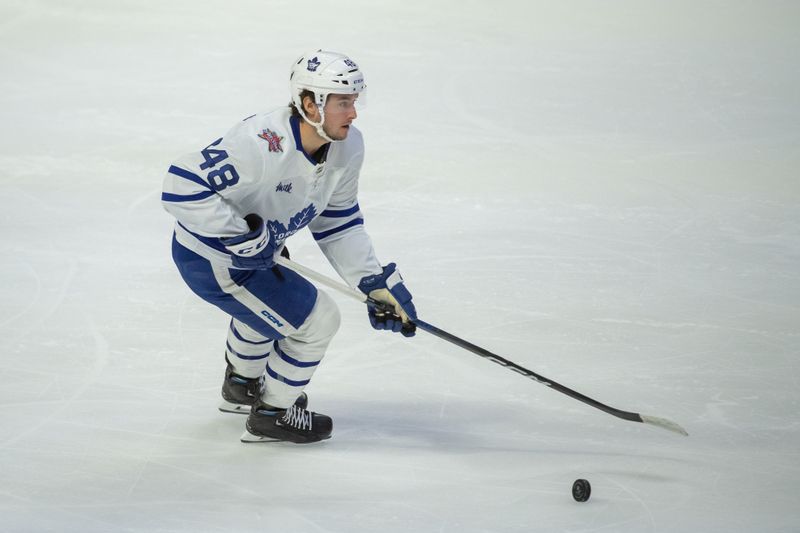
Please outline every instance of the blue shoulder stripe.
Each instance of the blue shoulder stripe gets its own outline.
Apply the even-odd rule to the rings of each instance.
[[[344,210],[340,210],[328,209],[323,211],[320,216],[335,218],[343,218],[354,214],[359,211],[359,205],[357,204],[350,208]]]
[[[161,197],[162,201],[177,202],[189,202],[204,199],[215,194],[214,191],[209,190],[190,195],[181,195],[163,192]]]
[[[326,231],[320,232],[312,233],[313,238],[318,241],[340,232],[344,231],[348,229],[357,225],[363,225],[364,221],[363,218],[356,218],[342,225],[332,229]]]
[[[201,177],[193,173],[179,167],[173,165],[169,168],[168,172],[172,174],[193,182],[202,186],[207,189],[212,190],[208,183],[204,181]]]

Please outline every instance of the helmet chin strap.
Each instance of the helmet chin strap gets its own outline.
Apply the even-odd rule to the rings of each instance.
[[[301,105],[298,110],[302,118],[309,124],[314,127],[318,135],[328,142],[336,142],[335,140],[329,137],[323,128],[324,118],[324,111],[322,106],[318,106],[320,114],[320,122],[315,122],[309,119],[305,113]]]

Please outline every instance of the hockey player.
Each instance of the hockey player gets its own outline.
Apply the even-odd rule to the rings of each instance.
[[[365,88],[364,76],[355,62],[340,53],[318,50],[299,57],[290,70],[291,105],[246,118],[203,149],[178,158],[164,177],[162,204],[176,219],[171,253],[182,277],[193,292],[231,316],[225,353],[227,364],[222,390],[222,411],[248,414],[243,442],[274,440],[307,443],[331,437],[332,418],[306,409],[308,400],[304,391],[339,326],[340,314],[332,299],[298,274],[274,263],[278,254],[288,255],[284,242],[307,225],[326,258],[345,281],[376,300],[389,305],[393,313],[368,305],[368,315],[373,328],[415,335],[413,301],[394,263],[381,266],[365,229],[357,198],[359,174],[365,152],[361,133],[352,125],[357,116],[356,105]]]

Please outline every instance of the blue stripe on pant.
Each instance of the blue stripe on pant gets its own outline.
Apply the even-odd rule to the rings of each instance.
[[[278,266],[274,269],[266,270],[247,270],[227,269],[228,273],[235,284],[245,289],[268,308],[275,311],[293,327],[298,328],[305,322],[314,307],[317,297],[317,289],[308,281],[291,270]],[[215,276],[212,265],[209,261],[181,245],[173,235],[172,248],[173,258],[183,279],[193,292],[203,299],[219,308],[226,313],[247,325],[265,337],[272,339],[281,339],[286,336],[270,325],[270,313],[265,310],[260,314],[223,290]]]
[[[259,341],[249,340],[243,337],[241,333],[236,329],[232,319],[230,326],[230,331],[234,338],[243,343],[250,345],[265,345],[270,344],[274,341],[269,338]]]
[[[234,356],[243,360],[255,361],[256,360],[265,360],[270,356],[271,350],[261,354],[256,354],[252,355],[244,354],[238,352],[231,346],[230,342],[226,343],[226,348],[229,354]]]

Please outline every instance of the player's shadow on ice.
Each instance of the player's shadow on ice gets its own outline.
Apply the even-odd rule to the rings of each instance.
[[[422,404],[417,398],[414,402],[405,403],[394,401],[356,401],[338,402],[328,411],[334,420],[333,440],[339,445],[355,448],[362,446],[369,449],[424,448],[446,449],[448,453],[473,452],[477,449],[486,449],[525,453],[545,449],[552,451],[558,448],[558,443],[547,437],[542,437],[542,423],[533,416],[520,410],[482,402],[462,400],[448,404],[445,409],[441,403]]]

